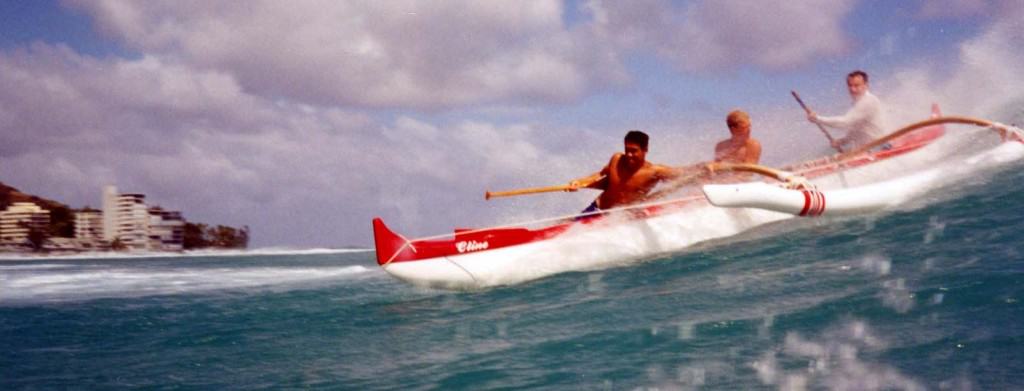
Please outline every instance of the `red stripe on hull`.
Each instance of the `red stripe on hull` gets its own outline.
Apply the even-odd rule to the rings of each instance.
[[[804,205],[802,209],[799,214],[799,216],[806,216],[811,204],[811,196],[808,190],[803,190],[802,193],[804,196],[804,201],[805,199]]]
[[[818,212],[817,215],[819,215],[823,214],[826,208],[826,199],[824,193],[820,192],[817,193],[820,195],[820,207]]]

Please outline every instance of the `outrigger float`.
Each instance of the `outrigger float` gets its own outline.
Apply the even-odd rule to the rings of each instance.
[[[413,285],[449,289],[474,289],[519,283],[562,272],[604,268],[681,250],[700,242],[730,236],[760,225],[796,216],[808,217],[864,214],[892,207],[914,198],[938,186],[942,179],[955,174],[940,166],[947,154],[941,148],[946,124],[963,124],[992,129],[1000,137],[994,147],[980,148],[965,160],[964,175],[1024,158],[1024,131],[1018,128],[976,118],[949,116],[939,116],[901,128],[883,138],[855,150],[779,169],[744,164],[712,164],[714,171],[750,172],[772,178],[772,182],[759,181],[702,185],[702,192],[671,199],[609,210],[592,215],[567,216],[535,222],[546,224],[536,228],[525,228],[528,224],[477,229],[457,229],[451,234],[410,240],[390,230],[380,218],[373,219],[377,263],[390,274]],[[908,172],[912,174],[881,181],[875,178],[892,177],[892,172]]]

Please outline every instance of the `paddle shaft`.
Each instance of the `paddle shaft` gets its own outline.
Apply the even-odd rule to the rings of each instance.
[[[830,145],[834,145],[836,150],[841,153],[843,152],[841,146],[835,145],[835,141],[833,137],[829,133],[821,124],[815,123],[821,132],[823,133],[830,143]],[[802,100],[796,91],[791,91],[791,93],[795,99],[804,110],[810,115],[810,110],[807,106]]]
[[[497,191],[493,192],[489,191],[485,192],[485,200],[490,200],[491,198],[513,196],[531,194],[551,192],[568,191],[572,189],[572,187],[568,185],[557,185],[553,186],[520,189],[504,191]],[[576,189],[584,188],[596,182],[604,179],[606,177],[602,176],[595,181],[587,183],[581,183]]]
[[[532,188],[521,189],[505,191],[485,192],[485,200],[497,197],[504,197],[539,193],[563,191],[569,190],[569,185],[559,185],[557,186],[552,186]]]

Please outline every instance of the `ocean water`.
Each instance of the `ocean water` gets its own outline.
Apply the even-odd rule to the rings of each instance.
[[[929,390],[1024,390],[1024,218],[1024,166],[1017,164],[935,192],[902,209],[855,218],[786,220],[682,252],[626,266],[593,271],[564,273],[517,285],[470,292],[452,292],[417,288],[391,278],[375,265],[372,251],[289,251],[136,258],[65,258],[0,261],[0,390],[103,389],[251,389],[452,390],[523,389],[638,390],[740,389]]]

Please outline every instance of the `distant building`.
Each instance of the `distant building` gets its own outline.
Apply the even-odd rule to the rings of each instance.
[[[163,251],[180,251],[183,249],[185,221],[182,217],[180,212],[174,211],[166,211],[159,207],[153,207],[149,209],[149,249]]]
[[[103,224],[103,215],[101,211],[91,210],[75,211],[75,231],[74,242],[76,245],[76,250],[98,250],[109,249],[109,243],[104,239]],[[55,246],[60,247],[60,242],[54,238],[51,239]]]
[[[120,194],[117,199],[116,237],[123,245],[129,249],[138,250],[148,250],[148,231],[149,219],[147,207],[145,204],[145,194]]]
[[[117,236],[117,191],[116,187],[107,185],[103,189],[101,201],[102,214],[103,218],[102,227],[103,239],[109,242],[113,242]]]
[[[103,216],[101,212],[96,210],[86,210],[84,211],[79,211],[75,213],[75,238],[82,241],[99,241],[104,239],[103,230]]]
[[[48,251],[56,251],[67,252],[79,250],[84,250],[99,249],[99,247],[90,247],[73,238],[50,237],[43,246],[44,249]],[[89,242],[90,245],[93,242]]]
[[[150,208],[145,204],[145,194],[133,193],[119,194],[114,186],[106,186],[103,191],[102,200],[103,207],[102,216],[103,238],[109,242],[118,241],[127,248],[133,250],[164,251],[179,251],[183,249],[184,229],[185,223],[180,212],[164,210],[158,207]]]
[[[41,208],[36,204],[29,202],[17,202],[12,204],[5,210],[0,213],[0,243],[11,245],[21,245],[26,243],[31,229],[47,230],[50,222],[50,211]]]

